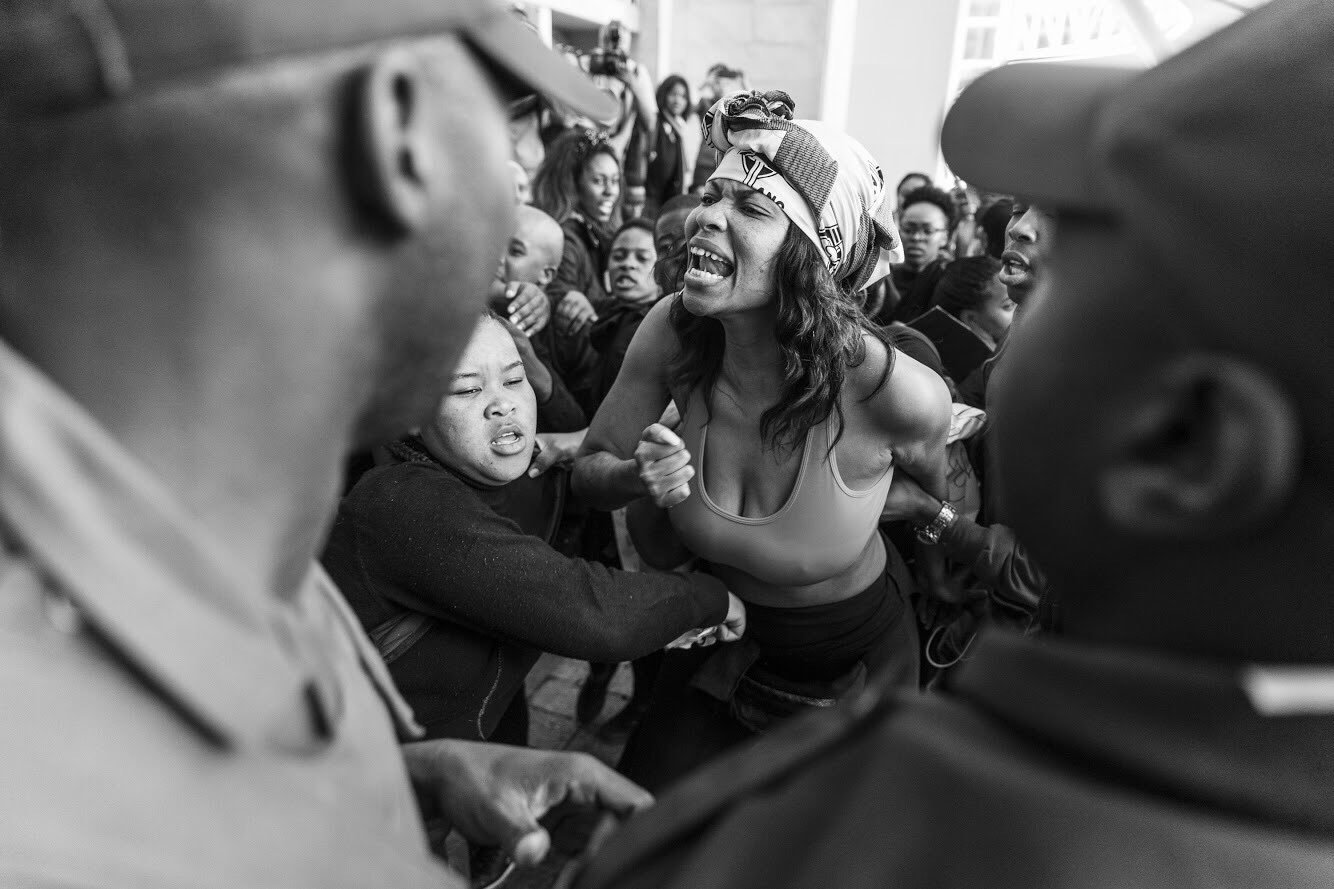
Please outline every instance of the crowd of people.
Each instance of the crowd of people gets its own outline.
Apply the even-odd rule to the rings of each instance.
[[[4,704],[0,883],[27,886],[443,886],[458,880],[441,858],[482,886],[548,854],[544,814],[565,803],[604,811],[622,827],[598,831],[561,879],[567,887],[1327,885],[1334,874],[1332,598],[1326,590],[1330,374],[1322,335],[1334,185],[1325,149],[1334,121],[1334,8],[1322,0],[1278,0],[1149,70],[1013,64],[978,78],[953,105],[940,136],[954,181],[884,169],[860,142],[720,62],[695,91],[680,73],[653,79],[614,23],[591,54],[550,52],[521,16],[481,2],[317,4],[22,0],[0,10],[0,695]],[[525,681],[543,651],[588,662],[576,716],[625,750],[615,770],[586,756],[530,748]],[[622,711],[605,712],[611,674],[633,661],[634,693]],[[1257,215],[1278,231],[1276,256],[1240,242]]]

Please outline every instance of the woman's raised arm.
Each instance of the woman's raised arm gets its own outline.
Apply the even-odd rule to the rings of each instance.
[[[690,480],[689,453],[682,449],[657,442],[655,447],[640,448],[647,432],[660,439],[662,428],[656,423],[671,398],[665,369],[675,353],[676,337],[667,318],[672,302],[679,297],[671,296],[655,305],[641,323],[628,349],[617,379],[596,413],[576,462],[572,480],[575,493],[596,508],[615,509],[646,495],[666,494]],[[661,487],[675,481],[671,489]],[[644,452],[636,460],[636,450]],[[676,436],[669,432],[669,441]]]

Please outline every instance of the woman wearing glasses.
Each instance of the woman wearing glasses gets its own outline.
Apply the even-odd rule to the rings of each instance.
[[[684,290],[655,305],[636,333],[618,377],[591,426],[575,474],[576,491],[599,508],[631,504],[632,522],[658,551],[640,553],[665,568],[697,555],[746,603],[751,626],[743,640],[683,658],[668,653],[651,710],[626,749],[623,771],[649,788],[660,787],[708,757],[793,713],[855,693],[869,673],[911,689],[918,681],[917,631],[902,559],[877,531],[885,496],[896,470],[945,497],[945,443],[950,417],[950,398],[939,376],[888,345],[862,314],[857,295],[901,257],[883,174],[860,144],[818,121],[793,120],[790,97],[776,92],[731,95],[705,114],[705,139],[724,155],[686,223],[687,242],[673,259],[686,263]],[[681,417],[674,429],[655,421],[673,401]]]
[[[933,186],[923,186],[906,195],[900,215],[899,228],[904,246],[904,262],[892,268],[891,281],[899,298],[897,303],[887,299],[876,320],[883,324],[892,321],[910,322],[930,308],[936,287],[950,258],[945,251],[957,222],[955,205],[949,193]]]

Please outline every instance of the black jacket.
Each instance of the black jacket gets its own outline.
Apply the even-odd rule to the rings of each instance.
[[[522,478],[498,489],[471,484],[435,461],[394,463],[368,472],[341,503],[322,561],[368,632],[406,609],[434,617],[433,628],[389,667],[391,674],[431,737],[487,738],[513,697],[522,691],[524,678],[542,651],[603,663],[627,660],[656,651],[688,629],[720,623],[728,610],[725,588],[717,579],[697,574],[629,573],[561,555],[548,544],[559,511],[558,474]]]

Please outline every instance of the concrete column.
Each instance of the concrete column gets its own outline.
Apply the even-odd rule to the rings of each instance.
[[[851,68],[846,130],[863,142],[880,163],[892,186],[907,171],[919,170],[935,176],[939,166],[939,129],[947,106],[960,16],[961,0],[875,0],[858,4]]]
[[[708,67],[720,61],[744,70],[753,89],[783,88],[792,94],[800,117],[817,117],[821,114],[822,86],[825,67],[828,16],[831,0],[672,0],[670,68],[659,72],[659,77],[675,71],[686,77],[692,89],[700,83]]]
[[[672,72],[675,5],[674,0],[643,0],[646,14],[650,4],[656,4],[657,46],[655,75],[658,83]]]
[[[849,102],[851,97],[853,61],[855,48],[859,0],[830,0],[828,30],[820,107],[821,119],[838,128],[847,129]]]

